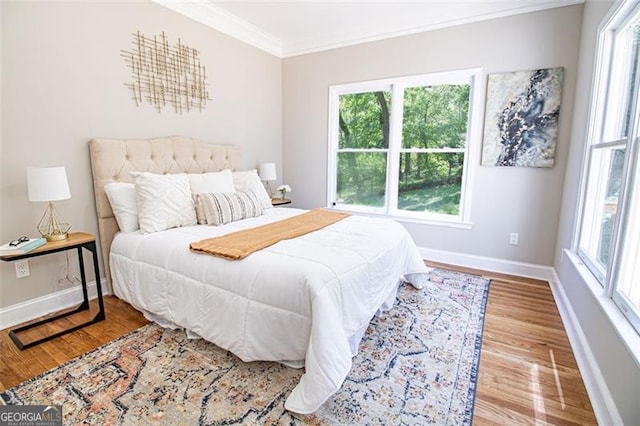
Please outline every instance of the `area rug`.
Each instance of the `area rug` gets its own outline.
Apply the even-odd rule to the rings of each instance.
[[[394,308],[375,316],[363,339],[347,379],[340,389],[315,414],[304,416],[294,415],[284,409],[284,402],[303,372],[271,362],[243,362],[233,355],[203,340],[189,340],[182,331],[163,329],[154,324],[150,324],[0,394],[0,398],[7,404],[63,405],[64,424],[135,425],[146,424],[195,425],[250,424],[311,425],[411,424],[463,425],[471,423],[489,279],[437,269],[430,271],[430,281],[424,289],[418,290],[409,285],[401,285]]]

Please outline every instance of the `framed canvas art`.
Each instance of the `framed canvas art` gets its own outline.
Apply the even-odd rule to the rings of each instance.
[[[490,74],[488,80],[483,142],[482,165],[493,166],[537,167],[552,167],[554,163],[564,67],[538,69],[538,70]]]

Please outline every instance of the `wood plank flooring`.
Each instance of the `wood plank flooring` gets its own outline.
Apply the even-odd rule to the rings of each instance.
[[[581,377],[548,284],[543,281],[427,262],[431,266],[441,267],[486,276],[491,282],[485,321],[473,422],[477,425],[515,424],[556,425],[595,425],[596,421]],[[5,390],[129,332],[147,323],[143,316],[126,303],[114,297],[105,297],[106,320],[53,340],[23,351],[18,350],[8,336],[8,330],[0,331],[0,391]],[[40,335],[29,331],[19,335],[26,342]],[[72,318],[62,325],[66,327],[69,322],[85,320]],[[54,331],[56,326],[50,326],[46,332]]]
[[[478,385],[473,419],[474,425],[514,425],[518,424],[553,425],[593,425],[597,423],[563,325],[548,283],[544,281],[427,262],[431,266],[453,269],[467,273],[483,275],[491,280],[485,320],[479,370]]]
[[[141,313],[132,308],[129,304],[113,296],[105,296],[104,301],[106,313],[106,320],[97,323],[25,350],[20,351],[9,337],[8,330],[0,330],[0,392],[14,386],[27,379],[42,373],[140,327],[148,322]],[[89,315],[93,316],[98,311],[97,304],[93,300],[90,313],[86,311],[49,324],[19,333],[19,338],[25,343],[66,328],[72,323],[76,324],[86,321]]]

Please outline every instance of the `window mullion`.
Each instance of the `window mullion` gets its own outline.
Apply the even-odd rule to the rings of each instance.
[[[404,86],[400,84],[394,84],[392,87],[390,123],[389,145],[387,169],[387,198],[386,200],[387,212],[392,215],[397,213],[398,203],[398,190],[399,174],[400,152],[402,145],[402,129],[404,101]]]

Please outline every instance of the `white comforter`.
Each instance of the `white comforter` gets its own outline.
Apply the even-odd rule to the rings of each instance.
[[[370,320],[379,308],[391,306],[400,281],[409,274],[426,272],[426,268],[408,232],[397,222],[385,219],[352,216],[323,229],[295,239],[282,241],[239,261],[230,261],[208,255],[190,252],[188,243],[300,214],[302,209],[271,209],[263,216],[218,227],[204,226],[183,227],[145,235],[137,233],[117,234],[111,248],[110,262],[115,294],[160,323],[182,327],[232,352],[245,361],[267,360],[298,367],[305,366],[305,373],[286,401],[285,407],[291,411],[304,414],[314,412],[341,386],[349,370],[360,339]]]

